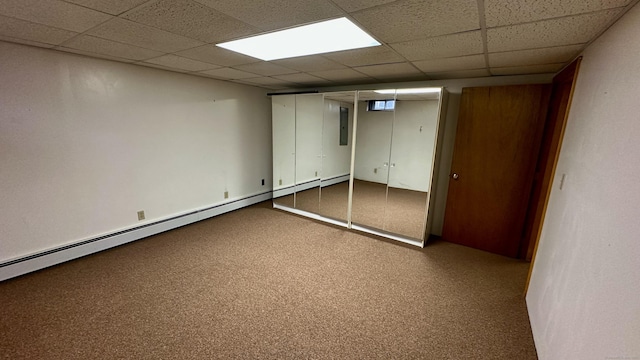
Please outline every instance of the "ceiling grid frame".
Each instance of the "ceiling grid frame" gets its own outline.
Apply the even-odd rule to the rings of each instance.
[[[325,86],[456,78],[554,73],[563,68],[640,0],[463,0],[174,0],[0,0],[0,40],[109,60],[279,90]],[[330,19],[345,16],[380,42],[382,46],[266,62],[216,47],[216,43]],[[202,13],[221,19],[232,19],[223,26]],[[554,33],[542,35],[546,30]]]

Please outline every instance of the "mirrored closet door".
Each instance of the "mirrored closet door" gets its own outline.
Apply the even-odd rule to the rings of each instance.
[[[389,179],[387,183],[387,201],[385,215],[384,230],[411,238],[422,240],[426,235],[427,214],[438,128],[439,92],[437,93],[413,94],[396,93],[396,104],[393,124],[389,171]]]
[[[383,94],[373,91],[359,91],[358,96],[358,114],[356,132],[355,159],[354,164],[352,206],[351,220],[354,225],[374,229],[384,230],[386,221],[387,190],[390,172],[390,163],[395,107],[395,93]]]
[[[353,120],[355,91],[324,93],[324,106],[322,136],[322,163],[319,210],[318,212],[321,216],[347,223],[351,161],[352,149]]]
[[[274,207],[332,223],[416,245],[423,246],[426,238],[428,213],[433,200],[431,194],[435,187],[433,182],[439,125],[442,117],[442,88],[425,88],[421,89],[382,90],[333,92],[321,94],[273,95],[274,187]]]
[[[273,204],[290,208],[294,208],[295,176],[296,129],[295,122],[295,95],[281,95],[272,98],[272,139],[273,143],[272,147],[273,177]]]
[[[295,96],[295,208],[307,212],[318,213],[319,208],[322,159],[322,150],[323,104],[323,94],[301,94]]]

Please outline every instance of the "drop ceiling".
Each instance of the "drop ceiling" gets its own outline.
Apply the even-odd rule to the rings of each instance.
[[[139,65],[274,89],[291,89],[315,86],[331,86],[355,84],[545,73],[556,73],[640,0],[287,0],[0,0],[0,40],[36,46]],[[217,43],[294,26],[344,16],[349,18],[381,42],[382,46],[266,62],[216,47]]]

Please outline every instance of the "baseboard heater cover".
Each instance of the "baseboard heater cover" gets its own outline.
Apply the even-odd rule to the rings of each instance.
[[[180,227],[258,203],[272,198],[272,192],[268,191],[199,210],[190,212],[166,219],[101,236],[54,248],[0,263],[0,281],[2,281],[88,255]]]
[[[321,187],[324,187],[333,185],[350,180],[350,174],[343,174],[345,175],[340,175],[332,177],[333,178],[322,179],[321,182]]]

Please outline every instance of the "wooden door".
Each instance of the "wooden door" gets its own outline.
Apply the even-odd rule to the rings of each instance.
[[[549,97],[549,85],[520,85],[514,86],[464,88],[462,94],[442,237],[448,241],[516,258],[523,235],[524,221],[531,193],[531,188],[541,140]]]

